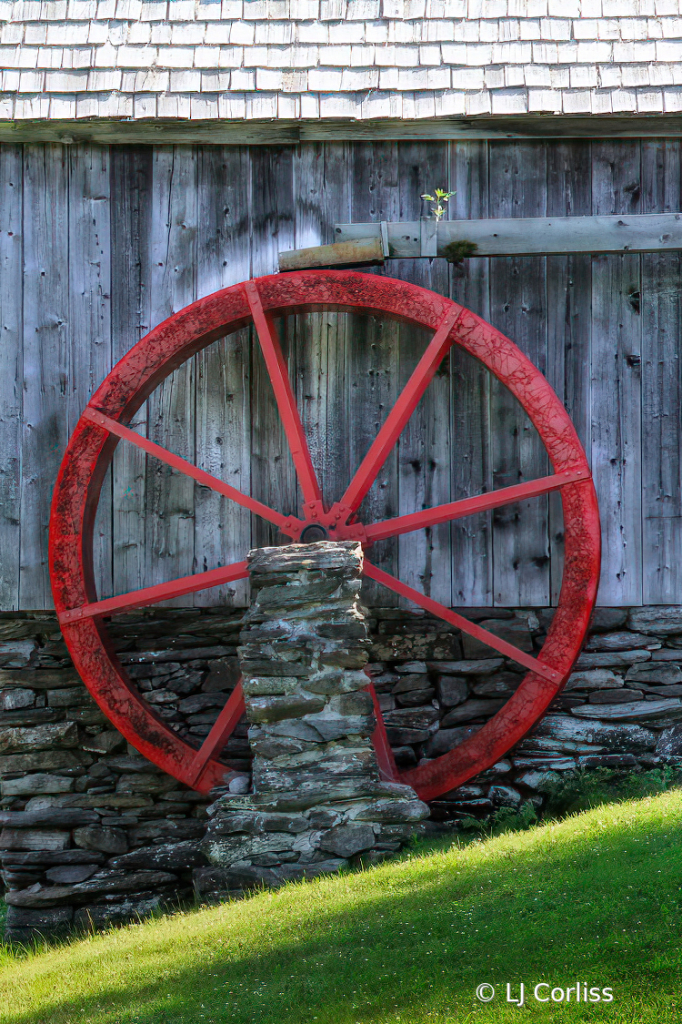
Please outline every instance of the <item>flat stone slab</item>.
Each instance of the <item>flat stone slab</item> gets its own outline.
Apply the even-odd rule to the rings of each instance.
[[[601,668],[626,667],[641,662],[650,661],[653,652],[643,649],[636,650],[582,653],[577,660],[574,667],[576,671]]]
[[[12,779],[2,779],[2,797],[32,796],[38,794],[45,794],[68,793],[72,791],[75,784],[75,779],[53,774],[41,772]]]
[[[478,660],[435,661],[427,663],[427,667],[434,672],[450,675],[470,675],[477,676],[490,674],[499,670],[506,664],[503,658],[490,658]]]
[[[447,728],[480,717],[487,717],[492,715],[506,704],[506,699],[474,699],[465,702],[449,711],[442,721],[442,727]]]
[[[303,544],[291,544],[283,546],[258,548],[249,552],[247,561],[250,575],[258,575],[264,573],[293,573],[303,569],[316,570],[355,567],[362,558],[362,547],[357,541],[321,541],[313,545]]]
[[[26,850],[66,850],[70,844],[70,832],[66,830],[26,829],[3,828],[0,834],[0,847],[3,851]]]
[[[2,853],[2,863],[21,867],[81,864],[92,864],[101,865],[105,859],[104,854],[98,852],[72,849],[66,849],[61,851],[38,850],[34,851],[11,851]]]
[[[92,811],[66,808],[53,810],[39,810],[24,812],[0,812],[0,826],[5,826],[17,829],[24,829],[46,827],[55,827],[67,829],[86,825],[100,821],[99,816]]]
[[[533,645],[531,632],[528,623],[525,619],[503,620],[489,619],[480,621],[479,625],[497,637],[510,643],[526,653],[533,653]],[[481,641],[467,634],[463,634],[462,641],[465,657],[472,659],[491,659],[493,652],[489,646]]]
[[[78,746],[78,728],[74,722],[61,722],[26,728],[13,727],[0,729],[0,754],[28,753],[51,748],[72,748]]]
[[[571,713],[578,718],[593,718],[609,721],[625,721],[629,720],[646,721],[653,721],[664,718],[677,717],[682,718],[682,701],[678,697],[667,700],[639,701],[624,704],[604,705],[589,704],[573,708]]]
[[[628,625],[630,629],[638,632],[663,636],[682,634],[682,606],[654,606],[634,608],[630,611],[628,618]]]
[[[105,877],[93,878],[84,882],[67,886],[63,885],[47,886],[36,885],[24,890],[9,891],[5,898],[7,903],[12,906],[26,908],[51,907],[63,904],[82,904],[103,896],[154,889],[160,886],[177,883],[177,876],[168,872],[156,871],[139,871],[118,875],[114,872],[102,873]]]
[[[661,647],[660,643],[643,634],[629,631],[622,631],[613,633],[597,634],[590,637],[585,647],[585,651],[589,652],[602,651],[615,651],[639,649],[653,649]]]
[[[593,690],[620,688],[624,686],[623,677],[615,674],[609,669],[603,668],[596,668],[589,670],[579,671],[571,674],[564,688],[564,692],[576,689]]]
[[[529,741],[533,742],[545,738],[550,741],[572,741],[573,743],[594,745],[605,748],[605,753],[609,750],[645,751],[653,749],[656,744],[656,733],[635,724],[603,724],[595,719],[582,721],[579,716],[574,717],[555,715],[548,715],[535,727]],[[641,707],[638,701],[637,708]]]
[[[648,684],[671,685],[682,683],[682,669],[679,665],[662,662],[653,662],[631,666],[628,670],[625,678],[629,685],[640,681]]]
[[[621,688],[623,689],[611,689],[592,691],[589,696],[588,701],[592,705],[623,704],[630,702],[643,700],[643,693],[639,690]]]

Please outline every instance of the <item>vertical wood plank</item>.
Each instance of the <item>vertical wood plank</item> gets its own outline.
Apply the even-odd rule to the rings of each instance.
[[[590,452],[590,356],[591,334],[591,256],[579,254],[547,257],[548,352],[547,377],[565,406],[589,458]],[[586,140],[553,141],[548,144],[548,183],[547,216],[590,216],[592,203],[590,167],[591,161],[591,143]],[[562,582],[564,545],[562,505],[558,493],[549,497],[550,521],[551,592],[552,605],[557,603]]]
[[[53,606],[48,573],[48,531],[51,494],[67,439],[69,376],[69,256],[68,233],[68,146],[51,145],[27,145],[24,149],[24,244],[23,319],[24,323],[22,457],[20,608],[29,609],[47,609]]]
[[[112,359],[115,363],[151,328],[150,298],[152,199],[152,147],[113,147],[111,151],[111,191]],[[120,442],[116,448],[112,465],[113,591],[118,594],[146,586],[145,559],[146,457],[136,446]],[[130,422],[130,427],[146,437],[148,407],[146,401]]]
[[[399,514],[403,515],[450,501],[450,358],[445,358],[398,441],[398,466]],[[447,605],[451,602],[451,562],[450,525],[445,524],[401,536],[398,541],[399,576],[403,582]],[[423,211],[422,194],[440,188],[448,190],[449,178],[448,148],[446,143],[404,142],[398,146],[398,176],[401,220],[417,220]],[[404,324],[399,326],[399,389],[404,388],[432,336],[429,332]],[[449,292],[448,265],[441,259],[423,259],[411,260],[407,270],[411,282],[445,295]]]
[[[492,488],[490,453],[490,403],[491,375],[479,362],[455,345],[451,355],[451,416],[452,424],[451,457],[452,462],[451,485],[452,501],[488,491]],[[452,548],[452,604],[456,606],[489,606],[493,604],[492,513],[485,513],[455,521],[451,526]],[[450,144],[450,189],[457,192],[448,205],[451,219],[478,219],[489,217],[488,188],[488,142],[482,141],[456,142]],[[484,318],[489,319],[489,284],[490,260],[482,258],[474,258],[451,270],[451,294],[453,299]]]
[[[641,528],[641,374],[640,257],[636,255],[618,256],[602,255],[592,258],[593,310],[592,335],[592,468],[598,495],[602,527],[602,568],[598,599],[603,605],[624,606],[640,604],[642,599]],[[592,142],[592,209],[594,214],[616,214],[639,213],[641,209],[641,146],[638,140],[610,140]]]
[[[320,312],[290,318],[289,328],[295,353],[294,361],[296,366],[295,392],[315,469],[318,475],[325,503],[328,508],[342,496],[350,478],[349,447],[346,439],[351,426],[347,419],[347,373],[346,356],[350,338],[350,318],[346,313]],[[333,242],[334,223],[351,217],[349,167],[349,143],[305,143],[295,150],[293,172],[296,201],[295,244],[297,248]]]
[[[151,326],[200,295],[251,275],[275,271],[277,250],[331,240],[332,221],[415,218],[418,193],[441,183],[444,143],[324,143],[289,149],[236,150],[231,147],[177,148],[113,147],[109,170],[105,151],[89,146],[4,146],[0,152],[0,368],[6,384],[0,410],[0,608],[51,606],[46,557],[51,490],[67,437],[88,396],[109,369],[108,340],[116,360]],[[593,461],[605,531],[601,604],[679,603],[682,546],[680,306],[680,256],[669,254],[492,261],[490,285],[486,260],[471,260],[451,282],[452,296],[497,324],[544,370],[568,409]],[[681,207],[680,146],[674,139],[612,142],[459,142],[450,144],[451,217],[571,215],[676,211]],[[166,381],[153,401],[151,437],[249,489],[283,511],[298,511],[299,496],[269,382],[238,335],[217,344]],[[337,497],[370,444],[419,352],[405,329],[333,313],[282,327],[296,390],[327,500]],[[276,533],[225,507],[227,503],[120,443],[113,470],[113,559],[103,536],[97,557],[104,574],[102,586],[118,593],[240,557],[250,543],[281,542]],[[452,525],[452,604],[541,604],[557,598],[561,563],[561,517],[550,501],[550,572],[544,498],[496,515],[494,551],[485,516]],[[545,472],[517,412],[497,391],[493,401],[494,442],[487,448],[490,414],[487,372],[456,352],[451,361],[452,498],[483,491],[501,485]],[[429,485],[446,494],[440,474],[446,413],[423,402],[367,502],[368,518],[383,518],[430,503]],[[442,549],[413,535],[371,556],[419,588]],[[441,290],[445,287],[425,261],[391,263],[383,272]],[[242,603],[237,586],[196,596],[196,603]],[[440,446],[435,476],[424,469],[432,445]],[[146,430],[146,406],[136,418],[137,429]],[[393,603],[392,596],[379,591],[376,603]],[[105,577],[113,562],[113,585]]]
[[[682,269],[680,253],[642,253],[642,527],[643,603],[648,604],[679,604],[682,585],[682,361],[680,357]],[[642,141],[642,213],[678,212],[682,198],[681,147],[679,139],[648,139]]]
[[[502,606],[547,605],[550,594],[548,520],[548,502],[544,496],[496,510],[493,517],[494,581],[494,604]],[[517,344],[541,372],[546,372],[546,267],[544,257],[497,258],[491,262],[491,321]],[[546,142],[496,142],[490,143],[490,217],[528,217],[546,215]],[[547,471],[547,461],[543,446],[529,420],[509,393],[494,380],[492,387],[492,449],[494,487],[499,488],[544,475]]]
[[[69,147],[69,178],[69,348],[70,364],[68,385],[67,430],[70,435],[90,397],[111,369],[111,285],[110,188],[109,147],[84,144]],[[93,533],[93,572],[98,594],[103,597],[112,594],[112,475],[108,472],[102,487]]]
[[[399,379],[399,326],[381,318],[352,316],[350,343],[348,349],[348,422],[353,425],[349,437],[351,474],[356,470],[397,398]],[[352,189],[352,220],[360,222],[399,219],[398,145],[393,142],[360,142],[353,147],[351,175]],[[378,475],[377,480],[360,507],[359,518],[371,522],[397,516],[399,507],[398,474],[398,450],[395,446]],[[398,545],[393,539],[372,546],[371,561],[393,575],[398,572]],[[398,596],[367,580],[363,586],[363,598],[369,606],[393,606],[398,604]],[[394,261],[385,273],[391,276],[400,276]]]
[[[250,443],[248,427],[250,420],[250,339],[248,330],[241,330],[208,346],[196,356],[196,464],[248,494],[250,490]],[[197,251],[197,293],[200,297],[249,278],[250,254],[248,215],[249,153],[245,148],[214,146],[199,149],[198,188],[198,216],[200,227]],[[195,486],[195,571],[203,571],[244,559],[250,547],[251,519],[249,512],[207,488]],[[246,582],[238,582],[195,594],[194,605],[245,606],[248,592]]]
[[[256,277],[276,272],[278,251],[294,248],[294,228],[293,151],[291,147],[263,147],[251,151],[250,207],[251,213],[252,276]],[[301,496],[297,484],[292,460],[275,401],[271,384],[258,343],[254,338],[252,345],[251,452],[252,495],[285,515],[300,514]],[[281,544],[286,539],[270,524],[253,516],[251,542],[253,547]],[[288,325],[278,322],[284,356],[287,361],[291,380],[296,378],[296,368],[291,357]]]
[[[22,218],[23,192],[22,147],[4,144],[0,148],[0,483],[0,610],[14,610],[19,607],[21,523],[21,440],[23,356],[22,319],[22,282],[23,242]]]
[[[154,326],[196,299],[197,182],[197,156],[195,147],[185,146],[155,148],[153,159],[153,178],[151,244],[152,261],[151,284],[151,321]],[[194,484],[191,479],[150,458],[147,465],[145,552],[147,585],[191,574],[194,564]],[[195,427],[194,384],[195,360],[190,360],[172,373],[150,396],[148,420],[149,437],[190,461],[195,461],[194,434]],[[179,607],[190,603],[186,598],[179,598],[170,603]]]

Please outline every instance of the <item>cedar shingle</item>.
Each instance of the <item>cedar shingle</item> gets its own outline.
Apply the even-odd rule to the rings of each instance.
[[[682,105],[682,0],[42,0],[0,0],[0,63],[5,69],[0,97],[1,117],[275,117],[418,117],[545,112],[559,113],[678,112]]]

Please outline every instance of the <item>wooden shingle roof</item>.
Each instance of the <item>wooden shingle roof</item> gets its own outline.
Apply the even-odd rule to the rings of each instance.
[[[293,121],[502,117],[537,115],[657,115],[682,111],[682,17],[680,0],[221,0],[46,0],[0,0],[0,121],[104,119],[265,120]]]

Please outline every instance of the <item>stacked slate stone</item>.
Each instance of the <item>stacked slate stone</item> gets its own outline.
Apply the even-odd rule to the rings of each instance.
[[[131,920],[190,895],[192,873],[208,863],[199,846],[206,830],[206,798],[176,783],[128,746],[95,705],[74,670],[53,615],[46,613],[3,613],[0,617],[0,859],[9,906],[7,937],[23,940],[69,927]],[[682,607],[598,609],[589,639],[566,687],[542,722],[494,768],[431,803],[431,819],[451,822],[471,815],[486,816],[500,806],[518,807],[527,799],[540,807],[545,787],[573,770],[600,767],[635,770],[682,762]],[[355,661],[343,666],[352,672],[367,667],[373,676],[398,765],[407,768],[451,749],[486,722],[522,681],[524,671],[435,618],[401,609],[385,608],[371,611],[369,662],[363,637],[346,637]],[[108,625],[117,652],[145,696],[168,725],[198,747],[239,677],[238,646],[242,609],[157,609],[118,617]],[[530,653],[540,651],[552,610],[468,609],[463,613]],[[245,719],[229,742],[222,758],[232,769],[250,770],[250,752]],[[279,828],[282,819],[260,818],[257,829]],[[213,892],[211,879],[197,878],[197,889]],[[316,854],[333,861],[339,849]],[[349,692],[347,699],[363,699],[362,689]],[[297,862],[282,857],[281,869]],[[298,875],[306,862],[298,857]],[[312,860],[304,872],[315,872]]]
[[[206,862],[197,847],[205,829],[205,798],[181,787],[137,754],[122,752],[95,758],[79,745],[76,725],[45,726],[32,730],[41,749],[29,755],[41,760],[46,770],[4,780],[5,801],[23,809],[0,812],[0,854],[7,901],[6,938],[26,942],[37,934],[51,936],[75,928],[90,928],[135,920],[191,897],[191,870]],[[105,784],[84,791],[78,783],[95,778]],[[26,755],[8,755],[18,759]]]
[[[326,543],[259,549],[249,554],[252,603],[241,638],[240,656],[250,744],[253,752],[253,792],[242,796],[225,793],[209,811],[211,819],[202,848],[215,868],[195,872],[198,894],[204,899],[220,899],[255,886],[277,886],[286,881],[336,871],[354,862],[375,862],[398,851],[419,829],[429,810],[408,786],[381,781],[371,737],[376,724],[365,670],[370,642],[360,599],[363,548],[355,542]]]
[[[568,682],[543,719],[505,758],[470,782],[430,802],[431,818],[440,821],[488,816],[500,807],[519,808],[527,799],[540,809],[548,789],[568,772],[597,768],[636,770],[682,763],[682,607],[647,607],[630,609],[596,609],[591,625],[590,636]],[[482,727],[513,693],[526,674],[521,668],[465,634],[447,630],[442,621],[396,609],[373,610],[376,622],[370,669],[397,763],[405,768],[424,763],[453,748]],[[550,610],[460,609],[461,613],[528,653],[539,653],[554,611]]]
[[[192,897],[192,870],[207,862],[197,846],[205,831],[207,797],[182,786],[138,754],[110,724],[94,703],[74,670],[53,615],[0,616],[0,859],[7,903],[6,938],[24,942],[38,934],[55,935],[75,927],[95,927],[132,920]],[[172,611],[123,616],[109,626],[114,644],[143,693],[164,699],[149,701],[169,725],[198,746],[239,677],[236,650],[241,612]],[[228,765],[236,770],[250,765],[245,723],[224,754]]]
[[[213,609],[181,610],[119,616],[107,627],[120,661],[146,701],[171,729],[193,746],[199,747],[240,678],[237,650],[243,610]],[[239,724],[223,751],[223,761],[235,771],[250,771],[250,751],[246,737],[247,725],[245,721]]]

